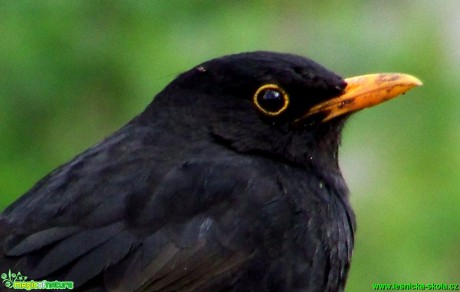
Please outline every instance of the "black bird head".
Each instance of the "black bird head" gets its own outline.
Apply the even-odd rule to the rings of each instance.
[[[206,62],[182,74],[159,94],[144,115],[148,119],[156,120],[159,115],[168,115],[163,119],[173,121],[175,125],[181,124],[182,130],[192,127],[195,134],[199,129],[237,151],[244,153],[256,153],[284,160],[290,163],[318,168],[329,171],[337,166],[337,152],[342,126],[350,113],[382,102],[398,95],[421,83],[417,78],[403,74],[376,74],[344,79],[311,60],[296,55],[268,52],[252,52],[227,56]]]

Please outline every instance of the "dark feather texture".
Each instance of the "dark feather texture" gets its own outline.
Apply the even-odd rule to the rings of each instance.
[[[122,291],[336,291],[344,288],[353,248],[354,216],[348,202],[348,192],[338,167],[337,154],[344,118],[338,118],[323,124],[313,118],[301,125],[292,123],[313,105],[340,94],[346,85],[343,79],[308,59],[286,54],[256,52],[229,56],[207,62],[182,74],[157,95],[144,112],[114,134],[49,174],[0,215],[0,271],[19,271],[31,279],[62,280],[74,281],[77,288]],[[253,94],[263,84],[277,84],[289,94],[290,106],[280,117],[265,117],[253,105]]]

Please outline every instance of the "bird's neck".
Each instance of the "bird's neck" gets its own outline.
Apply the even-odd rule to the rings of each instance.
[[[244,116],[233,119],[230,123],[217,121],[211,126],[210,131],[217,141],[238,152],[255,154],[280,160],[286,163],[295,165],[299,167],[309,168],[324,172],[340,173],[338,162],[338,149],[340,142],[340,135],[344,121],[341,120],[333,121],[313,127],[307,128],[293,129],[289,126],[283,127],[266,124],[264,129],[263,127],[253,128],[243,123],[235,126],[236,121],[244,120]]]
[[[339,118],[310,127],[294,129],[288,125],[284,127],[268,123],[252,127],[250,118],[242,111],[226,111],[214,121],[209,116],[209,111],[202,111],[186,106],[172,106],[168,103],[162,104],[159,98],[156,107],[148,108],[148,113],[140,116],[144,123],[153,123],[154,128],[161,121],[163,129],[168,129],[169,133],[184,138],[184,142],[188,145],[205,140],[213,141],[239,153],[262,156],[267,158],[279,160],[280,162],[312,170],[322,178],[325,182],[329,181],[334,183],[341,175],[338,160],[338,150],[340,143],[340,134],[346,118]],[[210,121],[203,126],[202,120]],[[342,193],[347,191],[337,190]]]

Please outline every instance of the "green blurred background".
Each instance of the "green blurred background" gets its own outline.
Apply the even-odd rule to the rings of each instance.
[[[48,172],[117,129],[142,110],[151,101],[152,97],[179,73],[205,60],[226,54],[254,50],[268,50],[288,52],[308,56],[343,76],[350,76],[375,72],[398,71],[413,74],[423,81],[425,85],[393,101],[357,114],[349,122],[344,132],[341,153],[341,166],[350,188],[358,222],[355,251],[347,291],[368,291],[373,283],[460,283],[460,100],[457,89],[460,73],[460,1],[450,1],[237,1],[46,1],[0,0],[0,211],[17,198]]]

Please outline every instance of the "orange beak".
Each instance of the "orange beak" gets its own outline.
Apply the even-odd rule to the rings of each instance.
[[[347,85],[342,95],[328,100],[314,106],[299,120],[302,120],[312,115],[320,113],[324,114],[323,122],[327,121],[339,116],[366,108],[374,106],[404,93],[416,86],[421,86],[422,82],[414,76],[398,73],[381,73],[377,74],[372,74],[353,77],[345,79]]]

